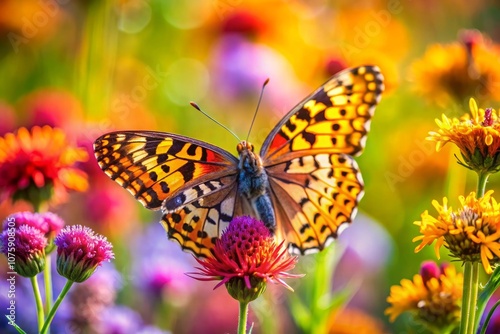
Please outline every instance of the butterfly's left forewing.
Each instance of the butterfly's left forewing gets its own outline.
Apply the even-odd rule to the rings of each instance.
[[[234,213],[237,188],[237,158],[218,147],[186,137],[167,133],[144,131],[125,131],[105,134],[96,140],[94,146],[96,158],[102,170],[112,179],[126,189],[147,208],[154,210],[162,209],[163,213],[162,222],[170,238],[177,240],[184,249],[190,250],[198,256],[207,256],[215,238],[219,237]]]

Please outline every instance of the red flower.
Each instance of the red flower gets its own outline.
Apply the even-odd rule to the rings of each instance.
[[[11,197],[15,200],[23,199],[35,205],[39,205],[43,202],[53,199],[62,199],[68,190],[85,191],[88,186],[86,174],[72,166],[76,163],[87,160],[87,153],[82,149],[72,147],[68,144],[65,134],[59,129],[55,129],[48,126],[41,127],[35,126],[29,131],[25,128],[20,128],[16,134],[7,133],[4,137],[0,137],[0,186],[0,200]]]
[[[201,272],[188,274],[189,276],[202,281],[221,280],[214,288],[225,284],[232,297],[240,301],[245,300],[250,301],[256,298],[263,292],[268,281],[280,284],[293,291],[289,285],[284,282],[283,278],[293,278],[302,277],[303,275],[290,274],[285,271],[293,269],[297,261],[297,257],[290,256],[283,242],[278,245],[274,242],[274,237],[262,222],[250,217],[235,217],[214,247],[213,256],[203,260],[197,259],[198,263],[202,266],[197,268]]]

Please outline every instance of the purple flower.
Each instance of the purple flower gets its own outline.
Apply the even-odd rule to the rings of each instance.
[[[105,263],[101,269],[84,282],[73,286],[68,296],[69,306],[70,310],[68,320],[73,330],[80,333],[91,332],[89,333],[97,332],[102,322],[107,320],[103,316],[104,310],[114,305],[116,297],[117,291],[122,285],[122,280],[120,275],[111,263]]]
[[[39,214],[26,211],[24,212],[19,212],[11,215],[5,219],[3,223],[2,230],[5,230],[10,227],[14,227],[17,228],[22,225],[27,225],[36,228],[45,234],[45,225],[43,220]]]
[[[3,223],[2,231],[11,228],[18,228],[21,226],[29,226],[39,230],[44,235],[47,240],[47,245],[45,251],[46,255],[54,250],[53,239],[65,224],[61,218],[55,214],[50,212],[42,213],[34,213],[27,211],[23,212],[20,212],[10,215]]]
[[[191,254],[185,252],[173,242],[164,241],[165,236],[163,228],[159,223],[148,225],[143,233],[137,235],[132,242],[132,261],[131,272],[132,280],[136,288],[141,291],[140,297],[145,299],[143,309],[149,305],[154,305],[158,302],[166,301],[170,305],[174,305],[178,307],[186,304],[194,293],[196,282],[185,275],[185,272],[191,270],[196,263]]]
[[[119,306],[109,307],[103,311],[101,327],[99,333],[127,334],[132,333],[137,333],[142,326],[143,321],[139,314],[135,311],[125,306]]]
[[[34,213],[27,211],[23,212],[19,212],[11,215],[3,222],[3,230],[9,227],[18,227],[22,225],[27,225],[38,229],[45,235],[50,238],[55,236],[61,230],[64,225],[64,221],[57,215],[53,213],[49,212],[43,213]]]
[[[278,105],[284,109],[293,107],[290,103],[294,100],[294,96],[304,94],[304,88],[294,75],[289,61],[279,53],[263,44],[252,42],[240,34],[229,33],[222,35],[212,51],[212,60],[214,76],[213,80],[217,89],[214,93],[218,94],[217,98],[229,103],[240,102],[250,96],[254,96],[267,78],[271,78],[271,82],[266,89],[266,101],[271,105]],[[273,78],[280,78],[279,85],[273,82]],[[282,109],[276,112],[282,113]],[[251,67],[251,72],[247,69]]]
[[[51,212],[48,212],[44,213],[38,214],[40,218],[41,218],[43,222],[44,230],[41,232],[45,232],[46,236],[50,239],[54,238],[61,230],[64,227],[65,223],[59,216]]]
[[[139,332],[136,333],[138,334],[171,334],[171,332],[169,331],[165,331],[153,326],[146,326],[142,328],[141,328]]]
[[[114,254],[112,250],[112,245],[108,242],[106,238],[101,235],[96,234],[90,228],[79,225],[66,226],[56,237],[54,241],[57,247],[57,269],[59,274],[74,282],[82,282],[89,278],[100,264],[105,261],[109,261],[114,258]]]
[[[47,241],[42,232],[34,227],[26,225],[22,225],[18,227],[9,227],[3,231],[0,237],[0,251],[7,256],[8,264],[10,269],[15,271],[20,275],[26,277],[33,277],[42,271],[45,266],[45,249]]]

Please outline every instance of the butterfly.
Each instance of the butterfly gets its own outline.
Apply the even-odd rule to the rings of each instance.
[[[106,133],[94,142],[95,157],[102,170],[113,180],[126,189],[148,209],[162,210],[161,222],[170,238],[176,240],[184,250],[190,251],[199,257],[209,257],[216,242],[235,216],[250,215],[264,222],[279,241],[285,240],[291,253],[304,254],[321,250],[327,246],[355,216],[358,203],[363,194],[363,181],[354,157],[364,149],[372,115],[384,89],[383,77],[377,66],[363,66],[344,70],[335,75],[286,114],[265,139],[259,155],[250,142],[242,141],[237,145],[238,157],[214,145],[184,136],[168,133],[148,131],[125,131]]]

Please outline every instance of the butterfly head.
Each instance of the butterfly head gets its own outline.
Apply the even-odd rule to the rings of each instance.
[[[249,142],[245,140],[244,140],[237,144],[237,150],[239,154],[242,154],[243,151],[247,151],[254,152],[254,145]]]
[[[245,169],[256,170],[262,168],[262,161],[259,155],[254,152],[254,145],[247,141],[243,139],[237,146],[237,150],[239,154],[240,158],[240,169]]]

